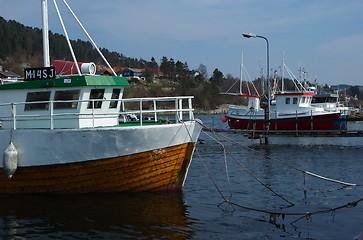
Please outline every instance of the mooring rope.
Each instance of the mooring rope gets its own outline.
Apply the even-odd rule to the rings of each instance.
[[[285,166],[289,167],[302,173],[305,174],[327,181],[333,182],[344,185],[349,186],[356,186],[358,185],[354,183],[350,183],[334,179],[322,176],[318,174],[308,171],[300,169],[299,168],[292,165],[287,162],[265,154],[263,154],[263,156],[269,159],[276,161]],[[261,155],[261,152],[257,151],[256,150],[238,142],[222,134],[218,134],[228,140],[232,141],[237,144],[257,154]]]
[[[213,178],[212,175],[208,169],[204,162],[202,162],[202,164],[204,167],[207,173],[211,179],[216,188],[219,192],[222,197],[225,201],[229,201],[223,194],[219,189],[216,182]],[[229,175],[228,171],[226,154],[224,153],[225,170],[226,172],[227,178],[230,195],[229,199],[233,198],[232,197],[232,192],[230,184]],[[185,126],[185,128],[191,141],[193,140],[189,130],[186,126],[184,122],[183,121],[183,126]],[[197,142],[193,142],[194,148],[197,153],[199,157],[200,160],[201,158],[200,154],[196,147]],[[199,128],[200,126],[203,130],[204,125],[201,121],[196,119],[195,122],[200,125]],[[224,151],[226,149],[222,143],[217,140],[216,140],[222,147]]]
[[[242,168],[251,176],[258,182],[270,191],[275,195],[279,197],[285,201],[292,205],[294,205],[294,204],[281,195],[277,193],[271,188],[264,183],[250,171],[241,163],[234,157],[232,153],[231,153],[227,150],[226,149],[223,144],[222,144],[215,138],[214,138],[205,132],[206,135],[209,135],[209,137],[218,142],[223,148],[224,153],[226,153],[227,152],[236,163]],[[226,159],[226,156],[223,157]]]
[[[203,166],[212,182],[226,204],[239,207],[248,210],[269,214],[271,218],[276,219],[277,216],[281,216],[283,219],[287,216],[301,216],[292,222],[290,223],[292,224],[304,218],[309,219],[313,215],[331,212],[335,213],[337,210],[349,207],[355,207],[359,202],[363,201],[363,197],[355,201],[351,201],[347,203],[330,209],[318,210],[310,212],[291,212],[275,211],[266,209],[262,209],[251,207],[236,203],[231,201],[232,195],[230,184],[228,179],[229,189],[231,193],[229,198],[225,197],[222,190],[218,186],[217,182],[214,178],[212,173],[209,170],[197,148],[196,147],[196,152]],[[210,133],[211,131],[215,137],[212,136],[205,131],[202,131],[213,140],[217,142],[223,148],[224,156],[224,161],[227,165],[226,154],[229,154],[236,163],[241,167],[249,174],[257,180],[258,182],[271,191],[276,195],[293,205],[295,205],[274,191],[269,187],[257,178],[226,149],[226,147],[217,139],[217,133],[208,128],[204,124],[200,123],[203,127],[209,129]],[[273,157],[263,154],[264,156],[268,158],[276,161],[295,170],[302,172],[304,175],[306,174],[317,178],[323,180],[340,184],[348,186],[357,186],[357,184],[349,183],[325,177],[308,171],[302,170],[285,162]],[[240,145],[247,149],[256,153],[261,155],[261,153],[230,138],[221,134],[218,135],[224,138]],[[226,178],[229,178],[228,174]],[[305,186],[305,179],[304,184]]]

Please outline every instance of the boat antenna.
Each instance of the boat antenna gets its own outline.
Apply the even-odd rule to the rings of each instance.
[[[243,50],[241,50],[241,57],[240,72],[240,90],[239,88],[240,94],[243,94],[243,88],[242,90],[243,80]]]
[[[260,71],[261,81],[262,95],[265,95],[265,83],[264,78],[263,67],[261,66],[261,62],[259,59],[259,63]]]
[[[282,86],[281,87],[283,93],[285,89],[284,85],[284,81],[285,77],[284,75],[285,71],[284,55],[284,51],[282,54],[282,61],[281,76],[282,79],[281,84]]]

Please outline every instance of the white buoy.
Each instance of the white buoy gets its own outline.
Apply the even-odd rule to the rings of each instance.
[[[17,150],[12,142],[10,142],[8,146],[4,152],[3,157],[3,168],[8,178],[11,178],[15,172],[17,168],[18,160],[18,154]]]

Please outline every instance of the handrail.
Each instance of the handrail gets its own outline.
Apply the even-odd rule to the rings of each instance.
[[[177,123],[183,121],[183,116],[185,113],[190,120],[194,119],[192,103],[193,96],[182,96],[178,97],[137,98],[117,99],[100,99],[78,100],[46,101],[22,102],[0,104],[0,122],[12,122],[12,129],[18,129],[17,122],[22,121],[33,121],[35,122],[41,120],[49,121],[49,127],[46,128],[54,129],[55,121],[61,119],[90,119],[92,122],[92,127],[96,127],[95,121],[110,118],[119,118],[119,116],[125,116],[134,114],[139,116],[139,122],[141,126],[145,122],[144,117],[148,116],[155,122],[157,122],[165,115],[175,116],[175,122]],[[25,110],[25,105],[31,105],[33,104],[45,104],[45,109]],[[76,103],[76,108],[56,108],[57,103]],[[117,108],[110,108],[110,102],[117,102]],[[101,108],[95,108],[95,102],[102,102]],[[144,109],[144,105],[149,105],[149,109]],[[92,103],[90,109],[87,104]],[[126,120],[124,117],[124,123]]]

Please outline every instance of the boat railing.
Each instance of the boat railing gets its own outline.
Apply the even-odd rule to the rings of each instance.
[[[131,120],[141,125],[147,122],[159,122],[167,117],[169,121],[178,123],[184,121],[184,119],[193,120],[194,118],[192,103],[193,96],[179,96],[177,97],[138,98],[114,99],[100,99],[78,100],[45,101],[23,102],[19,102],[0,104],[0,119],[1,127],[9,129],[30,128],[59,128],[56,123],[60,121],[75,121],[87,120],[91,122],[86,126],[91,127],[111,126],[132,121],[126,116],[137,115],[137,120]],[[27,110],[26,107],[31,108],[31,106],[43,106],[43,109]],[[64,124],[63,128],[78,128],[71,125],[68,127]],[[59,107],[59,104],[64,104],[69,107]],[[26,124],[27,122],[32,124]]]
[[[145,115],[152,115],[154,120],[154,121],[158,121],[158,116],[161,114],[174,114],[176,123],[183,120],[183,116],[186,112],[188,115],[188,119],[194,119],[192,103],[193,96],[183,96],[179,97],[170,97],[148,98],[138,98],[122,99],[121,104],[120,113],[125,115],[130,114],[138,114],[141,125]],[[139,102],[139,106],[137,110],[133,110],[129,108],[125,104],[129,103]],[[144,104],[149,105],[148,109],[143,108]],[[188,107],[184,108],[184,101],[187,101],[186,106]]]

